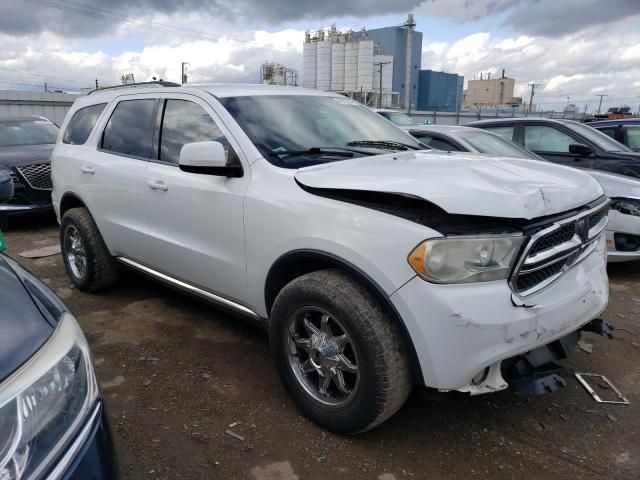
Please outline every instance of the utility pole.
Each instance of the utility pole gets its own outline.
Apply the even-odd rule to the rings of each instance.
[[[99,85],[97,77],[95,80],[95,86],[96,90],[99,89]]]
[[[563,120],[567,114],[569,110],[569,106],[570,96],[567,96],[567,103],[565,109],[563,113]]]
[[[187,62],[181,62],[181,84],[186,84],[187,82],[186,68],[185,67],[190,64]]]
[[[47,92],[47,82],[45,82],[44,85],[44,92]]]
[[[601,108],[603,97],[609,96],[606,94],[600,94],[596,96],[599,96],[600,98],[597,114],[599,115],[601,111]]]
[[[528,112],[531,113],[532,107],[532,102],[534,95],[536,86],[537,87],[541,85],[539,84],[534,83],[530,83],[527,85],[531,87],[530,99]]]
[[[382,62],[376,63],[373,65],[379,67],[379,91],[378,104],[378,108],[382,108],[382,100],[383,84],[382,77],[383,69],[384,65],[391,63],[392,62],[388,61],[386,62]]]

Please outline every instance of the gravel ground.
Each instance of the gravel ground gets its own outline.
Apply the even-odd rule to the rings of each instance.
[[[417,388],[398,414],[373,431],[352,438],[326,432],[303,418],[285,393],[272,366],[266,333],[224,312],[173,291],[132,272],[127,272],[116,287],[90,296],[72,288],[59,255],[29,261],[17,253],[57,243],[57,226],[49,216],[15,222],[5,235],[9,254],[37,274],[66,302],[87,334],[110,416],[122,479],[330,479],[475,478],[608,478],[623,479],[640,478],[640,322],[640,263],[610,266],[611,300],[603,317],[621,330],[612,341],[587,333],[582,338],[593,345],[593,354],[578,350],[565,363],[568,386],[551,396],[525,398],[508,391],[473,398],[449,393],[435,400],[423,390]],[[573,370],[605,374],[631,401],[631,406],[596,404],[573,377]]]

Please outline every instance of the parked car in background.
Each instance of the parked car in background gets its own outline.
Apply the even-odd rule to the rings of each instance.
[[[379,109],[375,108],[371,109],[391,122],[404,130],[405,130],[416,125],[415,120],[410,117],[407,113],[398,110],[388,109]]]
[[[640,179],[592,170],[584,170],[600,183],[606,193],[612,200],[606,233],[609,263],[640,259]],[[454,152],[471,152],[486,155],[490,158],[501,156],[545,161],[542,157],[501,136],[488,131],[466,126],[421,126],[409,132],[423,143],[439,150]]]
[[[0,476],[3,480],[40,479],[106,480],[112,478],[115,471],[110,432],[87,342],[75,319],[62,302],[49,288],[29,272],[8,257],[0,253]],[[0,172],[0,203],[13,197],[13,181],[6,172]],[[4,249],[4,242],[0,233],[0,252]]]
[[[640,177],[640,152],[636,152],[605,134],[587,125],[569,120],[528,117],[522,118],[487,120],[473,122],[466,125],[487,130],[499,134],[550,161],[568,166],[605,171],[633,177]]]
[[[631,119],[626,119],[608,120],[589,122],[587,125],[600,131],[610,136],[619,142],[624,144],[634,151],[640,151],[640,118],[635,118]]]
[[[520,159],[452,155],[429,149],[361,104],[332,92],[263,85],[198,85],[179,87],[153,85],[100,90],[77,100],[67,115],[52,157],[53,203],[61,224],[60,239],[67,272],[76,287],[89,293],[116,283],[120,263],[244,316],[268,329],[271,352],[281,380],[300,409],[317,424],[342,433],[367,431],[397,412],[416,383],[440,390],[482,394],[507,388],[510,381],[537,382],[540,393],[558,388],[563,382],[547,368],[576,344],[581,329],[603,311],[608,300],[604,234],[610,202],[597,182],[578,170]],[[80,113],[93,108],[102,112],[81,144],[64,143],[66,131]]]
[[[58,134],[58,127],[44,117],[34,116],[6,116],[0,118],[0,171],[6,172],[11,175],[14,185],[14,195],[6,204],[0,205],[0,225],[6,226],[7,220],[10,216],[27,214],[52,209],[51,194],[50,156]]]

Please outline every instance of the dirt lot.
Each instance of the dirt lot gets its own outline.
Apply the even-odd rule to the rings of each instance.
[[[57,229],[54,220],[41,218],[15,223],[6,235],[9,254],[35,272],[63,298],[79,321],[89,339],[111,420],[123,479],[309,479],[496,478],[605,478],[628,479],[640,477],[640,263],[610,267],[611,299],[604,318],[622,329],[611,342],[587,333],[582,339],[593,344],[593,354],[578,350],[565,364],[568,387],[546,397],[524,398],[508,391],[473,398],[451,394],[436,402],[417,389],[399,413],[376,430],[356,437],[341,437],[322,430],[302,417],[282,388],[271,363],[266,334],[240,320],[133,273],[126,273],[117,287],[93,296],[74,290],[65,273],[61,255],[34,260],[19,257],[18,252],[57,243]],[[572,370],[606,374],[632,402],[630,406],[597,404],[572,377]],[[230,428],[245,439],[240,440],[224,433]]]

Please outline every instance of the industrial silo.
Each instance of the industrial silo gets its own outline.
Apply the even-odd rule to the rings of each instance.
[[[317,42],[310,41],[307,35],[307,39],[303,45],[303,87],[308,88],[316,88],[316,66]]]
[[[341,35],[337,39],[338,41],[332,44],[331,78],[331,91],[345,91],[345,44]]]
[[[327,39],[327,40],[318,41],[316,44],[317,52],[316,61],[317,59],[316,68],[316,89],[327,91],[331,89],[332,53],[332,45],[331,41]]]
[[[357,66],[358,64],[356,91],[370,92],[372,90],[373,80],[373,64],[374,42],[373,40],[364,39],[358,42],[358,59]]]
[[[344,83],[344,91],[348,92],[352,92],[356,90],[358,70],[358,41],[348,41],[345,45],[345,60]]]

